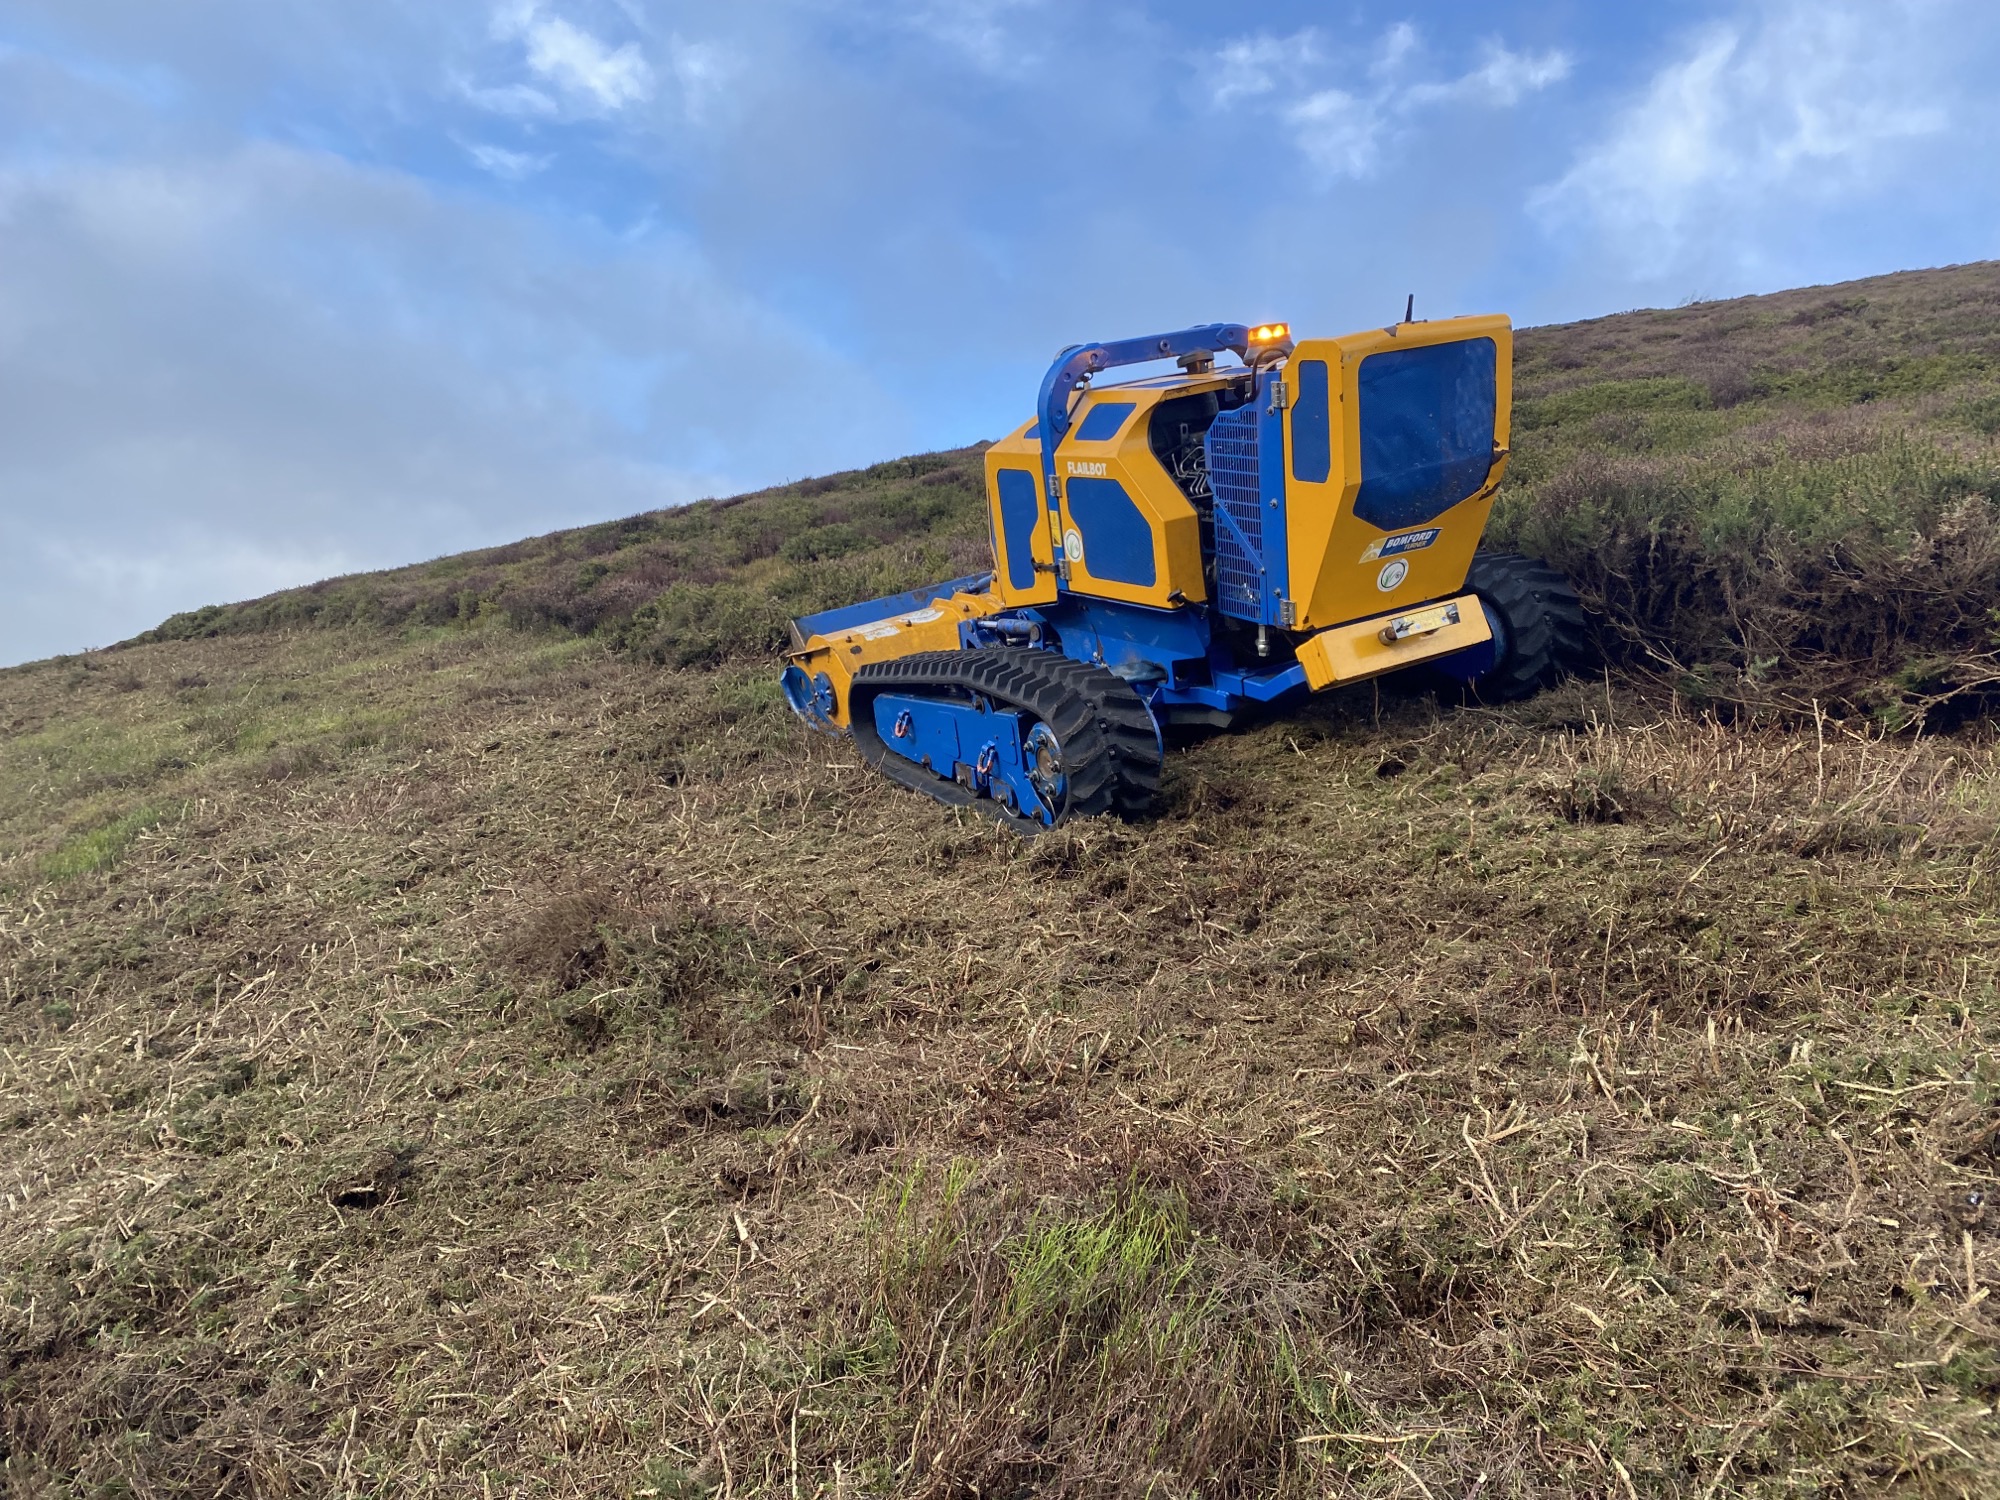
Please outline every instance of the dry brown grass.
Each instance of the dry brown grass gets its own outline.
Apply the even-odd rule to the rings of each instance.
[[[1496,714],[1366,693],[1171,757],[1163,815],[1144,826],[1086,825],[1027,844],[889,788],[789,721],[763,668],[669,672],[494,630],[399,641],[342,633],[145,646],[119,658],[137,688],[70,664],[0,674],[0,1470],[19,1494],[718,1494],[1982,1495],[2000,1458],[1995,1040],[2000,758],[1985,735],[1890,740],[1836,725],[1728,726],[1599,682]]]

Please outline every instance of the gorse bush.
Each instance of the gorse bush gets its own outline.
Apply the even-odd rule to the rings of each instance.
[[[1778,458],[1753,469],[1687,458],[1648,459],[1589,452],[1542,485],[1509,494],[1495,526],[1512,544],[1550,559],[1584,590],[1621,656],[1673,665],[1748,668],[1761,661],[1799,672],[1826,661],[1889,676],[1916,653],[1984,653],[1992,648],[1992,611],[2000,605],[2000,470],[1897,439],[1875,453],[1815,463]]]
[[[1896,725],[1978,702],[1996,679],[1995,612],[2000,606],[2000,424],[1984,422],[2000,357],[2000,267],[1985,265],[1857,282],[1837,297],[1819,289],[1522,332],[1518,352],[1516,456],[1490,531],[1495,542],[1545,557],[1574,580],[1597,617],[1612,662],[1664,675],[1690,696],[1724,704],[1869,714]]]
[[[760,576],[759,581],[675,582],[627,618],[605,626],[601,633],[615,650],[669,666],[714,666],[733,657],[774,655],[789,643],[789,621],[798,616],[860,600],[899,592],[982,568],[984,555],[977,540],[962,535],[915,546],[871,546],[867,551],[813,565],[796,564]]]

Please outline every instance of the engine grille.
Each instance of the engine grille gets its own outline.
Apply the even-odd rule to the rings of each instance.
[[[1216,519],[1214,527],[1216,606],[1224,614],[1255,621],[1264,619],[1263,600],[1264,519],[1261,493],[1257,409],[1253,404],[1220,414],[1205,435]]]

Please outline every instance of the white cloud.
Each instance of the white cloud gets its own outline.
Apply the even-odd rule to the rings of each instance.
[[[1414,102],[1470,101],[1503,108],[1517,104],[1523,97],[1568,78],[1573,66],[1568,54],[1556,49],[1540,53],[1517,53],[1497,44],[1489,44],[1483,64],[1450,83],[1419,84],[1409,91]]]
[[[594,35],[562,17],[546,14],[537,0],[517,0],[497,13],[494,26],[500,36],[522,42],[528,69],[567,98],[598,114],[611,114],[652,98],[655,75],[636,44],[629,43],[614,49]]]
[[[1362,92],[1338,86],[1313,89],[1298,97],[1301,81],[1326,63],[1327,51],[1319,33],[1311,28],[1284,39],[1261,34],[1228,42],[1215,59],[1211,104],[1226,109],[1245,101],[1260,101],[1275,109],[1291,129],[1296,148],[1326,178],[1366,178],[1378,170],[1390,140],[1411,128],[1421,111],[1459,105],[1506,108],[1570,75],[1571,61],[1565,52],[1517,53],[1496,42],[1487,44],[1481,65],[1456,78],[1410,80],[1408,76],[1424,48],[1416,27],[1402,21],[1382,34],[1366,73],[1372,84]]]
[[[669,39],[668,50],[670,65],[680,97],[682,110],[690,122],[698,125],[710,123],[719,105],[729,94],[739,69],[735,58],[721,46],[710,42],[686,41],[677,34]]]
[[[465,149],[479,167],[493,175],[507,180],[518,181],[542,171],[554,160],[551,156],[513,151],[485,143],[465,143]]]
[[[563,112],[556,100],[546,92],[524,84],[496,86],[481,86],[461,77],[452,78],[454,90],[468,102],[488,112],[519,118],[555,118]]]
[[[1364,177],[1372,173],[1379,160],[1379,141],[1388,121],[1377,101],[1364,101],[1336,88],[1317,93],[1289,107],[1285,116],[1295,129],[1297,144],[1306,157],[1327,176]]]
[[[1604,234],[1643,272],[1663,270],[1712,225],[1758,214],[1776,201],[1828,197],[1888,168],[1901,144],[1945,131],[1949,113],[1927,76],[1929,60],[1950,43],[1944,27],[1926,38],[1917,23],[1940,12],[1926,3],[1858,4],[1826,0],[1778,0],[1744,22],[1714,26],[1696,34],[1614,123],[1603,141],[1580,154],[1564,177],[1538,192],[1532,204],[1547,227],[1587,224]]]
[[[1238,39],[1225,45],[1217,59],[1210,94],[1211,104],[1224,109],[1238,100],[1264,96],[1295,80],[1301,70],[1319,59],[1319,42],[1317,32],[1307,29],[1288,37],[1256,36]]]
[[[1040,8],[1046,0],[916,0],[908,12],[908,23],[923,34],[957,52],[981,70],[991,73],[1017,73],[1038,63],[1039,53],[1006,24],[1011,13]]]
[[[1408,22],[1399,22],[1384,35],[1376,58],[1369,68],[1370,75],[1379,78],[1393,76],[1412,55],[1420,49],[1420,38],[1415,26]]]

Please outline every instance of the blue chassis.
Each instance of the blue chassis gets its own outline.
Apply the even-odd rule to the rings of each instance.
[[[1006,646],[1053,650],[1075,660],[1103,666],[1132,685],[1153,718],[1156,737],[1173,706],[1230,712],[1305,695],[1308,687],[1302,667],[1295,663],[1266,672],[1243,672],[1227,647],[1213,641],[1208,609],[1199,605],[1166,611],[1067,594],[1051,605],[1011,610],[959,624],[959,644],[967,650]],[[1008,706],[884,692],[872,704],[874,727],[885,749],[1047,827],[1060,815],[1061,790],[1035,783],[1029,742],[1038,731],[1031,718]],[[797,623],[802,635],[844,629],[959,592],[984,590],[989,579],[978,576],[802,618]],[[832,731],[833,686],[823,673],[812,679],[795,665],[782,676],[787,701],[809,724]]]
[[[1287,702],[1309,692],[1303,668],[1295,662],[1265,670],[1246,669],[1227,643],[1216,641],[1208,608],[1197,604],[1164,611],[1066,593],[1052,604],[1012,610],[960,623],[961,648],[1038,645],[1079,661],[1101,665],[1133,685],[1159,725],[1175,706],[1228,713]],[[988,578],[976,575],[937,586],[799,619],[799,630],[809,636],[885,617],[961,591],[979,592]],[[785,671],[785,693],[793,708],[818,727],[830,727],[831,683],[810,681],[797,666]],[[1492,666],[1490,645],[1432,662],[1437,669],[1470,682]]]
[[[1042,642],[1076,660],[1100,665],[1131,684],[1159,724],[1173,706],[1232,712],[1305,695],[1309,691],[1303,668],[1296,663],[1261,671],[1244,669],[1228,646],[1215,640],[1208,611],[1203,605],[1161,610],[1068,594],[1053,604],[1009,611],[960,624],[960,645],[967,649],[1020,643],[1021,626],[1030,627]]]

